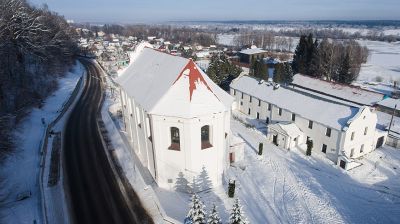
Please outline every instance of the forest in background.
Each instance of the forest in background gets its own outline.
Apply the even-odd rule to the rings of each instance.
[[[32,107],[41,107],[42,102],[53,91],[57,88],[57,79],[65,73],[75,62],[76,53],[78,52],[77,37],[74,29],[68,24],[64,18],[55,13],[50,11],[46,5],[42,7],[38,8],[32,6],[25,0],[0,0],[0,159],[2,158],[13,149],[14,145],[11,131],[16,127],[18,123]]]

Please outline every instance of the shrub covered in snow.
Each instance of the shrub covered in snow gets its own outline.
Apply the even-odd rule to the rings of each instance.
[[[248,222],[244,215],[244,212],[242,211],[242,207],[238,198],[236,198],[235,202],[232,209],[230,216],[229,221],[230,224],[248,224]]]
[[[222,224],[222,222],[220,218],[217,210],[216,209],[216,205],[214,204],[207,221],[208,224]]]
[[[204,209],[205,208],[204,204],[200,201],[200,199],[197,194],[193,194],[191,201],[190,208],[190,209],[186,217],[187,221],[185,221],[185,223],[202,224],[206,224],[206,213]]]

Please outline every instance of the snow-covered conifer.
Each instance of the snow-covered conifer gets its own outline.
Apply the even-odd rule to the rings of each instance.
[[[206,224],[206,213],[204,209],[205,207],[203,203],[201,201],[197,194],[193,194],[190,205],[190,209],[186,217],[186,218],[191,220],[191,223],[196,224]]]
[[[229,222],[231,224],[248,224],[248,222],[244,215],[244,212],[242,211],[242,207],[238,198],[237,197],[234,204],[230,215]]]
[[[220,218],[217,210],[216,209],[216,205],[214,204],[207,221],[208,224],[222,224],[222,222]]]

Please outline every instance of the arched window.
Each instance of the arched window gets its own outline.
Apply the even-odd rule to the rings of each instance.
[[[201,143],[202,149],[206,149],[207,148],[212,147],[210,140],[210,126],[208,125],[206,125],[201,128]]]
[[[175,150],[179,151],[180,149],[180,136],[179,129],[176,127],[171,127],[170,129],[171,145],[169,148],[171,150]]]

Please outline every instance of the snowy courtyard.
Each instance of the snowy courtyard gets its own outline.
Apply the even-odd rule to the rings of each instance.
[[[240,119],[231,119],[231,131],[245,140],[245,157],[244,161],[231,166],[225,176],[226,184],[211,190],[201,191],[199,195],[205,206],[208,213],[214,203],[223,221],[228,219],[234,200],[227,196],[227,183],[229,179],[236,179],[236,191],[235,196],[240,199],[247,218],[250,223],[397,223],[400,218],[400,180],[399,176],[400,162],[400,150],[385,146],[376,150],[360,160],[363,165],[348,171],[343,170],[315,151],[311,157],[307,157],[303,151],[299,150],[286,151],[266,142],[265,131],[265,124],[249,118],[240,112],[234,111],[234,115]],[[188,213],[191,194],[178,192],[173,188],[169,189],[162,189],[144,177],[144,181],[135,174],[139,170],[131,168],[137,166],[127,159],[126,149],[120,145],[115,148],[126,174],[143,201],[151,204],[147,209],[157,207],[163,217],[173,221],[182,222]],[[257,155],[259,142],[264,143],[264,151],[262,156]],[[116,101],[111,110],[115,116],[119,103]],[[190,187],[194,184],[188,181]]]
[[[345,171],[339,168],[330,161],[314,152],[311,157],[306,157],[301,150],[286,151],[271,144],[265,143],[266,139],[260,131],[252,128],[247,128],[240,122],[232,120],[232,131],[242,137],[246,141],[245,152],[245,162],[243,167],[239,168],[232,167],[229,172],[229,176],[237,180],[238,187],[237,191],[249,219],[253,223],[262,223],[266,220],[270,223],[397,223],[400,219],[400,180],[399,176],[400,162],[400,150],[389,147],[378,149],[360,160],[364,165],[349,171]],[[264,143],[264,152],[262,157],[257,155],[259,141]],[[258,123],[253,121],[247,120],[251,123]]]

